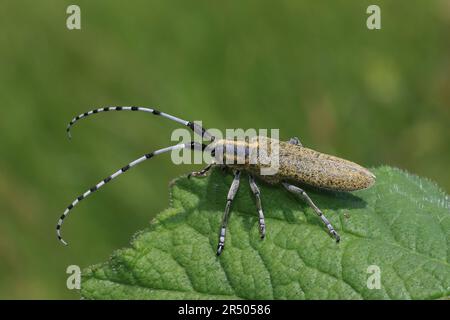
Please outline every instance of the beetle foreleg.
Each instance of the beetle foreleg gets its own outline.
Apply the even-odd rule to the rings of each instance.
[[[338,233],[336,232],[331,224],[319,208],[315,205],[311,199],[306,193],[305,191],[298,187],[284,182],[281,184],[289,191],[303,198],[307,203],[315,212],[321,219],[328,229],[330,234],[336,239],[336,243],[340,241],[340,237]]]
[[[207,175],[207,174],[214,164],[212,163],[210,164],[201,170],[199,171],[195,171],[188,174],[188,179],[190,179],[192,177],[203,177]]]
[[[219,241],[217,249],[217,255],[220,255],[223,250],[224,246],[226,233],[226,229],[228,221],[230,209],[235,196],[238,190],[240,182],[240,171],[235,171],[234,175],[234,179],[229,190],[227,197],[227,201],[222,221],[222,224],[219,236]]]
[[[261,203],[260,192],[260,191],[253,177],[254,176],[249,175],[249,181],[251,189],[256,199],[256,205],[259,216],[259,227],[261,239],[265,238],[265,222],[264,215]]]

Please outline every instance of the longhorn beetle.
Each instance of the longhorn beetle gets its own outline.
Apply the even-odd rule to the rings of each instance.
[[[223,160],[232,160],[223,162],[221,166],[233,169],[234,178],[229,190],[220,230],[217,251],[217,255],[220,255],[224,247],[227,224],[231,206],[240,184],[241,172],[247,172],[251,190],[256,200],[256,206],[259,219],[259,228],[261,240],[265,237],[266,228],[261,201],[260,191],[255,181],[255,177],[269,184],[280,184],[290,192],[302,198],[322,220],[331,236],[335,238],[336,242],[340,242],[340,237],[323,213],[314,203],[304,190],[291,183],[304,184],[319,188],[340,191],[353,191],[367,188],[373,185],[376,177],[368,170],[353,162],[319,152],[302,146],[298,138],[292,138],[287,142],[275,140],[279,146],[278,151],[279,167],[277,172],[273,175],[260,175],[261,163],[250,163],[247,158],[250,148],[261,149],[257,139],[248,139],[244,141],[217,139],[205,129],[196,123],[178,118],[151,108],[132,106],[114,106],[91,110],[72,119],[67,127],[67,132],[70,138],[70,129],[78,120],[97,113],[111,111],[137,111],[146,112],[166,118],[188,127],[205,140],[210,141],[209,146],[199,142],[182,143],[160,149],[144,155],[123,167],[97,184],[75,199],[66,209],[60,218],[56,227],[57,237],[63,244],[68,245],[61,237],[61,227],[64,220],[72,209],[82,200],[137,164],[163,153],[186,148],[198,151],[213,145],[211,154],[214,158],[216,148],[220,147],[234,151],[222,153]],[[200,171],[190,173],[188,177],[194,176],[199,177],[205,176],[211,167],[219,163],[213,162]],[[245,152],[240,154],[236,150],[238,145],[244,148]],[[235,161],[240,157],[244,157],[243,162]]]

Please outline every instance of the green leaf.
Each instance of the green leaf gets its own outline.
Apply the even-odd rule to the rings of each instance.
[[[306,189],[313,200],[323,211],[341,235],[341,242],[337,245],[328,234],[320,220],[306,204],[280,187],[271,187],[259,182],[266,219],[267,233],[265,240],[259,238],[257,215],[252,194],[244,175],[241,180],[241,186],[232,208],[224,253],[219,258],[215,255],[221,218],[232,177],[215,169],[208,178],[179,178],[171,187],[172,206],[157,216],[148,229],[136,235],[130,248],[116,251],[108,262],[90,267],[83,273],[81,293],[84,298],[95,299],[269,299],[435,299],[448,297],[450,293],[450,199],[432,182],[389,167],[373,169],[378,181],[372,188],[352,193],[343,193]],[[380,268],[381,289],[369,289],[367,285],[369,276],[368,269],[372,264]]]

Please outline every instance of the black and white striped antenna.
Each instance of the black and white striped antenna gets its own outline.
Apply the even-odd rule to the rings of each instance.
[[[206,145],[195,142],[191,142],[189,143],[179,144],[157,150],[153,152],[148,153],[133,161],[128,164],[117,171],[111,175],[107,177],[79,196],[66,208],[64,212],[61,216],[57,224],[56,229],[57,236],[60,241],[65,245],[68,243],[62,239],[61,232],[61,228],[64,220],[75,206],[84,199],[102,187],[109,182],[128,170],[137,165],[157,155],[175,150],[186,148],[199,151],[205,149]]]
[[[87,117],[94,114],[102,112],[115,111],[138,111],[150,113],[154,115],[158,115],[171,120],[188,127],[192,130],[197,134],[207,140],[212,141],[214,140],[214,136],[213,136],[206,130],[196,122],[187,121],[163,112],[158,111],[158,110],[146,107],[130,106],[111,106],[107,107],[99,108],[88,111],[77,116],[71,120],[66,129],[69,138],[71,138],[71,129],[74,124],[79,120]]]

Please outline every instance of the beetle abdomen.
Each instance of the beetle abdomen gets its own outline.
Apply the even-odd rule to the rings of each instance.
[[[333,156],[315,151],[311,149],[287,144],[280,142],[280,176],[287,180],[300,182],[317,187],[327,189],[341,191],[351,191],[363,189],[370,187],[375,181],[375,177],[370,171],[359,165],[353,162]]]

